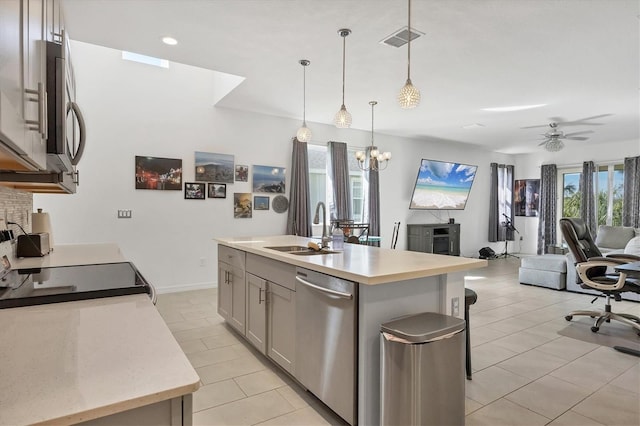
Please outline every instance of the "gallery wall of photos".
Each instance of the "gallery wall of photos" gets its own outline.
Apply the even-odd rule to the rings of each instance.
[[[185,200],[227,199],[228,185],[232,185],[236,182],[248,182],[251,176],[251,192],[233,192],[233,208],[234,218],[252,218],[254,211],[267,211],[271,209],[278,213],[284,213],[288,208],[288,201],[285,195],[286,168],[277,166],[236,164],[234,155],[195,151],[194,173],[195,182],[183,182],[183,174],[182,159],[139,156],[135,156],[135,188],[150,190],[183,190]]]

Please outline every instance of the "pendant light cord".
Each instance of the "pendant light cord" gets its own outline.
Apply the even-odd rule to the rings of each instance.
[[[303,64],[303,123],[306,127],[306,65]]]
[[[410,80],[410,48],[412,35],[411,34],[411,0],[408,0],[408,64],[407,75],[407,79]]]
[[[371,145],[372,149],[374,145],[374,106],[377,104],[373,102],[370,102],[372,111],[371,112]]]
[[[342,78],[342,104],[344,107],[345,89],[345,60],[346,54],[345,56],[346,46],[346,34],[341,34],[343,38],[343,57]]]

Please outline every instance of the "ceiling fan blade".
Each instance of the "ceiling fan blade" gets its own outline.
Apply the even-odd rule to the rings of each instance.
[[[550,141],[550,139],[546,139],[548,140],[545,140],[538,144],[538,146],[540,146],[544,145]]]
[[[594,133],[594,131],[590,130],[586,130],[584,131],[574,132],[565,134],[565,137],[570,137],[579,135],[583,134]]]
[[[613,115],[609,113],[607,114],[602,114],[571,121],[559,122],[559,124],[563,126],[580,125],[602,125],[605,123],[597,123],[589,122],[589,120],[592,120],[605,117],[607,117]]]
[[[522,127],[520,128],[523,129],[536,128],[549,127],[549,124],[544,124],[542,125],[538,125]]]
[[[575,140],[586,140],[590,139],[587,137],[581,137],[577,136],[579,137],[566,137],[562,139]]]

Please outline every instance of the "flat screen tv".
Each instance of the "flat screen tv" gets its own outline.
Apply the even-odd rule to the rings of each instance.
[[[459,163],[422,159],[411,198],[410,209],[425,210],[464,210],[476,174],[477,166],[468,165]]]

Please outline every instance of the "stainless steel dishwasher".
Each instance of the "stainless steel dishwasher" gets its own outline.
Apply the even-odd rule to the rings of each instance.
[[[305,387],[351,425],[356,423],[356,370],[357,330],[356,326],[357,304],[357,284],[352,282],[302,268],[296,268],[296,356],[295,376]]]

